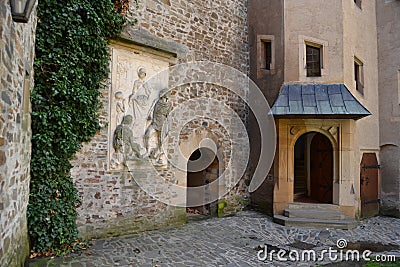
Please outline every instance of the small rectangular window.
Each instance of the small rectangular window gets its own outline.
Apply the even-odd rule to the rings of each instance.
[[[272,45],[271,41],[264,41],[263,44],[264,42],[265,58],[265,68],[266,70],[270,70],[271,69],[272,57]]]
[[[364,90],[363,71],[363,63],[359,60],[356,57],[354,60],[354,77],[356,86],[356,90],[362,94],[364,94]]]
[[[274,39],[274,35],[258,35],[257,38],[257,77],[260,78],[265,77],[269,75],[274,75],[275,65]]]
[[[321,75],[321,67],[322,69],[321,60],[321,47],[318,47],[310,45],[306,45],[306,59],[307,77],[320,77]]]
[[[357,7],[361,9],[362,0],[354,0],[354,2],[357,6]]]

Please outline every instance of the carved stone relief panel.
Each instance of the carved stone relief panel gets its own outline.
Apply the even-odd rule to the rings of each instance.
[[[155,159],[162,160],[158,149],[161,145],[161,126],[170,109],[170,104],[162,94],[168,87],[168,73],[162,71],[168,69],[169,63],[146,54],[138,54],[122,48],[114,47],[112,50],[110,104],[108,155],[108,166],[110,170],[122,170],[127,160],[134,160],[149,156]]]

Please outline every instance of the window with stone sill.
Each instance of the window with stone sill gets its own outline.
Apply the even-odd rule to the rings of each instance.
[[[272,35],[258,35],[257,38],[257,63],[258,61],[257,72],[260,74],[257,76],[262,76],[270,74],[273,74],[273,72],[275,68],[275,61],[274,40],[274,36]]]

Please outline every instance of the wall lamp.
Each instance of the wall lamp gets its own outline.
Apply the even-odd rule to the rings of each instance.
[[[11,9],[13,21],[23,23],[27,23],[28,21],[36,0],[10,0],[11,4]]]

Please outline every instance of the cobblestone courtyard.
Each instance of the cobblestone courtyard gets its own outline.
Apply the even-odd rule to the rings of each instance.
[[[356,228],[348,231],[344,230],[292,228],[281,226],[272,222],[270,217],[251,211],[246,211],[233,216],[191,222],[181,227],[167,230],[161,230],[141,233],[136,235],[92,241],[93,246],[79,255],[72,255],[66,258],[38,259],[31,261],[28,266],[69,266],[73,267],[108,266],[231,266],[312,266],[330,264],[328,258],[321,262],[287,262],[269,261],[261,262],[257,257],[257,252],[266,245],[269,249],[298,250],[312,249],[319,251],[330,247],[336,249],[337,240],[344,239],[348,242],[348,249],[369,250],[373,251],[373,256],[377,253],[400,256],[400,219],[384,217],[377,217],[360,222]],[[343,266],[355,266],[354,263],[346,262]]]

